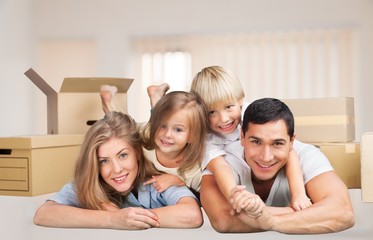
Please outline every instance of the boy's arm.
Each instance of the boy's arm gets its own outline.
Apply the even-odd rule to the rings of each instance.
[[[206,167],[206,169],[210,171],[214,176],[216,182],[219,188],[223,195],[226,199],[229,199],[231,192],[231,191],[237,184],[233,175],[232,169],[223,156],[219,156],[210,161]]]
[[[312,204],[306,193],[306,192],[303,179],[302,171],[301,169],[299,160],[297,155],[294,150],[290,150],[289,158],[287,162],[285,167],[286,171],[286,175],[288,179],[291,197],[291,201],[290,205],[293,209],[297,211],[298,210],[304,209],[308,207]]]

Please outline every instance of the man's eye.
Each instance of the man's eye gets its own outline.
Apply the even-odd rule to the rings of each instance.
[[[274,145],[277,146],[281,146],[285,144],[282,142],[275,142]]]

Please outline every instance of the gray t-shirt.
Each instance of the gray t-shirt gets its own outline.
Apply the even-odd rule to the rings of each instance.
[[[122,203],[121,208],[132,207],[141,207],[149,209],[157,208],[170,205],[174,205],[183,197],[192,197],[198,201],[194,194],[185,186],[180,187],[172,186],[163,192],[159,194],[154,187],[150,184],[145,186],[141,185],[139,186],[138,195],[137,199],[134,194],[130,193],[124,197]],[[63,186],[61,190],[48,199],[56,202],[60,204],[72,206],[77,207],[81,207],[76,194],[75,187],[74,183],[71,182]]]

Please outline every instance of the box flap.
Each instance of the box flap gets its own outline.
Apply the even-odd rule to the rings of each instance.
[[[53,94],[57,94],[57,92],[42,78],[31,68],[24,73],[44,94],[48,96]]]
[[[60,92],[100,92],[100,86],[103,85],[112,85],[117,87],[119,93],[126,93],[128,90],[134,79],[122,78],[97,77],[87,77],[85,78],[65,78],[62,84]]]
[[[19,136],[0,138],[0,149],[33,149],[38,148],[57,147],[79,145],[82,143],[84,136],[83,134],[74,134],[58,135],[48,134],[46,135]]]

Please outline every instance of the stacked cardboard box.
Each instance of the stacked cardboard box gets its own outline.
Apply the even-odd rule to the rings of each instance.
[[[57,191],[66,183],[72,179],[74,164],[82,141],[83,135],[79,134],[73,135],[40,135],[0,138],[0,194],[5,195],[28,196],[33,196]]]
[[[361,140],[361,178],[362,198],[363,202],[373,202],[373,147],[373,132],[367,132],[362,135]]]
[[[360,159],[360,143],[354,142],[355,138],[354,98],[348,97],[336,97],[334,98],[319,98],[297,99],[283,99],[282,101],[287,104],[293,113],[295,120],[295,127],[296,137],[299,141],[310,143],[318,147],[327,156],[336,172],[344,182],[348,188],[361,188]]]
[[[127,92],[133,80],[124,78],[65,78],[62,84],[60,91],[55,91],[40,75],[31,68],[24,73],[47,97],[47,134],[39,136],[32,136],[0,138],[0,194],[7,195],[14,195],[31,196],[58,191],[63,184],[71,180],[73,170],[73,166],[77,157],[84,134],[95,121],[102,118],[104,115],[99,94],[101,85],[113,85],[118,88],[118,92],[113,99],[114,104],[120,108],[122,112],[127,112]]]

